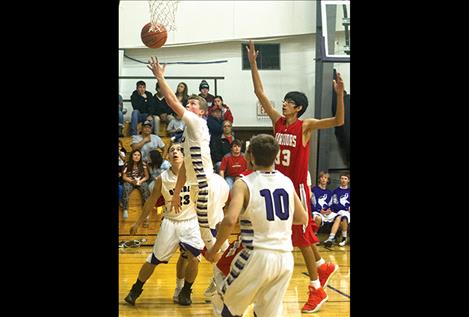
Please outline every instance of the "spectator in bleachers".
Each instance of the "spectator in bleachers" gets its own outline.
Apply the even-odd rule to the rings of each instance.
[[[209,114],[207,118],[207,123],[211,139],[214,138],[220,138],[223,133],[223,119],[221,114],[222,112],[221,107],[217,106],[213,106],[209,111]]]
[[[312,187],[311,203],[312,217],[316,223],[318,228],[318,232],[329,232],[333,222],[336,215],[331,209],[332,199],[332,191],[327,188],[330,178],[330,174],[324,171],[320,171],[318,185]]]
[[[189,95],[188,94],[188,88],[186,83],[182,82],[180,82],[177,87],[175,94],[178,99],[184,107],[187,105]]]
[[[130,194],[134,189],[138,189],[141,193],[143,198],[142,201],[142,207],[146,200],[149,196],[149,192],[147,180],[149,179],[149,173],[147,165],[142,159],[142,154],[140,150],[136,149],[131,152],[129,162],[125,166],[123,172],[124,190],[122,198],[123,210],[123,219],[128,219],[128,202]]]
[[[120,93],[119,96],[119,132],[119,137],[123,137],[124,117],[127,111],[127,109],[123,107],[123,98]]]
[[[209,86],[206,80],[202,80],[200,84],[199,85],[199,92],[200,90],[199,96],[203,97],[207,102],[209,111],[212,105],[214,100],[214,96],[209,93]]]
[[[164,171],[170,168],[170,164],[169,161],[165,160],[164,159],[159,150],[153,150],[149,152],[150,160],[148,164],[148,165],[150,176],[149,180],[148,181],[150,194],[153,190],[154,184],[154,180]]]
[[[154,97],[155,102],[150,110],[153,117],[153,134],[159,135],[160,122],[164,122],[167,124],[174,119],[174,112],[168,105],[164,97],[161,92],[159,87],[159,83],[157,82],[155,87],[156,93]]]
[[[210,148],[212,161],[214,165],[214,169],[216,173],[219,173],[219,170],[222,158],[227,154],[231,152],[231,144],[234,139],[232,128],[232,123],[226,119],[223,123],[223,133],[221,138],[211,138],[210,143]]]
[[[171,138],[172,142],[178,143],[182,143],[181,142],[182,135],[185,127],[185,124],[177,114],[174,114],[174,119],[170,121],[167,127],[167,131],[169,134]]]
[[[220,96],[218,95],[214,97],[213,107],[214,106],[218,106],[220,107],[223,120],[229,120],[233,125],[233,121],[234,119],[232,113],[229,107],[225,104],[224,105],[223,98]]]
[[[165,157],[167,152],[167,148],[162,140],[158,135],[152,134],[152,122],[148,120],[143,123],[142,129],[142,135],[136,135],[132,136],[132,141],[131,146],[132,150],[140,150],[142,154],[142,159],[146,164],[151,160],[149,155],[150,151],[158,148],[163,150],[163,157]]]
[[[149,108],[153,106],[154,99],[151,92],[146,91],[146,83],[143,81],[138,81],[136,84],[136,90],[132,92],[131,99],[131,103],[133,110],[131,115],[130,136],[137,135],[137,126],[139,122],[144,122],[147,120],[153,120],[152,116],[149,113]]]
[[[239,178],[241,173],[247,169],[247,162],[244,156],[241,152],[241,148],[242,144],[240,140],[236,139],[231,143],[231,153],[223,157],[220,167],[220,173],[219,171],[220,176],[224,177],[228,184],[231,189],[235,181]]]
[[[118,153],[119,155],[118,160],[119,172],[121,173],[123,170],[125,163],[127,160],[127,152],[123,145],[122,141],[120,139],[118,142]]]
[[[344,246],[347,242],[347,236],[348,226],[350,222],[350,187],[349,189],[350,176],[347,174],[341,174],[340,179],[340,183],[339,187],[334,190],[332,196],[332,208],[337,214],[336,218],[332,227],[328,241],[328,245],[330,246],[336,241],[334,239],[340,225],[342,232],[342,240],[339,244],[339,246]]]

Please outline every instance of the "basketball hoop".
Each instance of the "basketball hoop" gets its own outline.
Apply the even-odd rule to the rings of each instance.
[[[163,25],[167,31],[175,30],[175,17],[177,9],[178,4],[179,0],[148,0],[151,20],[150,19],[151,26],[150,31],[161,31],[157,24]]]

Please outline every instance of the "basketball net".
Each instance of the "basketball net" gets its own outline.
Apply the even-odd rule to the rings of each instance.
[[[164,25],[167,31],[176,30],[175,23],[175,17],[177,9],[178,4],[178,0],[170,0],[172,1],[164,0],[148,0],[150,12],[151,21],[151,26],[150,31],[154,31],[156,30],[160,31],[158,25],[156,24],[160,24]]]

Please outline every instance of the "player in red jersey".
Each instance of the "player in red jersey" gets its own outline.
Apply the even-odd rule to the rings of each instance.
[[[310,194],[310,189],[307,183],[307,179],[311,134],[316,129],[330,128],[344,124],[344,86],[341,76],[337,73],[337,79],[333,81],[334,89],[337,95],[337,111],[335,117],[322,119],[308,118],[303,120],[297,119],[307,110],[308,100],[305,94],[297,91],[288,92],[284,97],[282,109],[283,115],[276,111],[265,94],[258,70],[256,60],[258,53],[255,49],[253,42],[249,41],[247,49],[248,57],[251,67],[251,73],[254,86],[254,91],[262,106],[272,121],[275,137],[281,147],[275,163],[275,168],[291,179],[299,196],[308,212],[308,226],[292,225],[292,244],[301,250],[310,277],[309,298],[301,311],[308,313],[318,311],[327,298],[324,290],[330,278],[338,269],[338,265],[331,263],[326,263],[321,257],[315,244],[319,241],[312,230],[317,228],[311,216],[311,207],[309,202]]]

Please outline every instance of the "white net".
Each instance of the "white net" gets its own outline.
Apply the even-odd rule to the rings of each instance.
[[[167,31],[176,30],[175,23],[175,17],[177,9],[178,4],[178,0],[148,0],[149,4],[151,20],[151,26],[150,31],[156,30],[160,31],[157,24],[161,24],[164,25]]]

